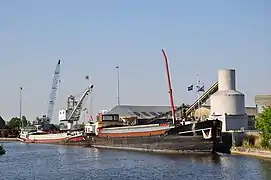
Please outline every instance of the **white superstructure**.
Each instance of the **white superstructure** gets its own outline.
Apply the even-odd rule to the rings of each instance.
[[[236,85],[235,70],[233,69],[223,69],[218,71],[218,91],[211,96],[211,116],[215,118],[217,118],[222,121],[222,131],[235,130],[246,129],[247,127],[248,119],[246,114],[245,113],[245,98],[244,94],[236,90]]]

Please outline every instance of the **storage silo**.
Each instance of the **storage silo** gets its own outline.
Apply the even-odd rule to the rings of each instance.
[[[223,69],[218,71],[218,91],[211,96],[211,110],[210,115],[212,118],[216,118],[222,121],[222,131],[224,132],[232,130],[238,130],[247,129],[248,125],[248,117],[245,112],[245,98],[244,94],[236,90],[235,70],[233,69]]]
[[[211,114],[214,115],[241,115],[245,115],[245,98],[244,94],[236,90],[235,70],[233,69],[223,69],[218,71],[218,91],[211,96]]]

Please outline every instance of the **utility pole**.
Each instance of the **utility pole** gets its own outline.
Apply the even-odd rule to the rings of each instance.
[[[22,95],[23,89],[24,88],[20,87],[20,112],[19,116],[20,116],[21,125],[23,128],[22,115]]]
[[[117,105],[120,105],[120,67],[118,66],[116,66],[117,72]]]

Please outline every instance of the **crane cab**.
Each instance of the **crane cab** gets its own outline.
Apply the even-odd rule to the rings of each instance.
[[[59,111],[59,121],[67,121],[67,111],[64,109],[60,110]]]
[[[110,122],[114,121],[112,122],[116,121],[120,121],[119,114],[105,114],[99,113],[97,116],[97,122],[108,122],[112,121]]]

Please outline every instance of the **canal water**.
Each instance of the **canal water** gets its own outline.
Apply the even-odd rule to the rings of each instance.
[[[239,180],[243,179],[250,180],[271,180],[271,161],[262,159],[242,156],[235,156],[229,155],[223,156],[195,155],[191,156],[183,155],[166,155],[142,152],[124,151],[65,146],[13,143],[3,143],[6,150],[6,154],[0,157],[0,179],[7,180],[88,180],[109,180],[113,179],[120,180],[198,180],[212,180]]]

